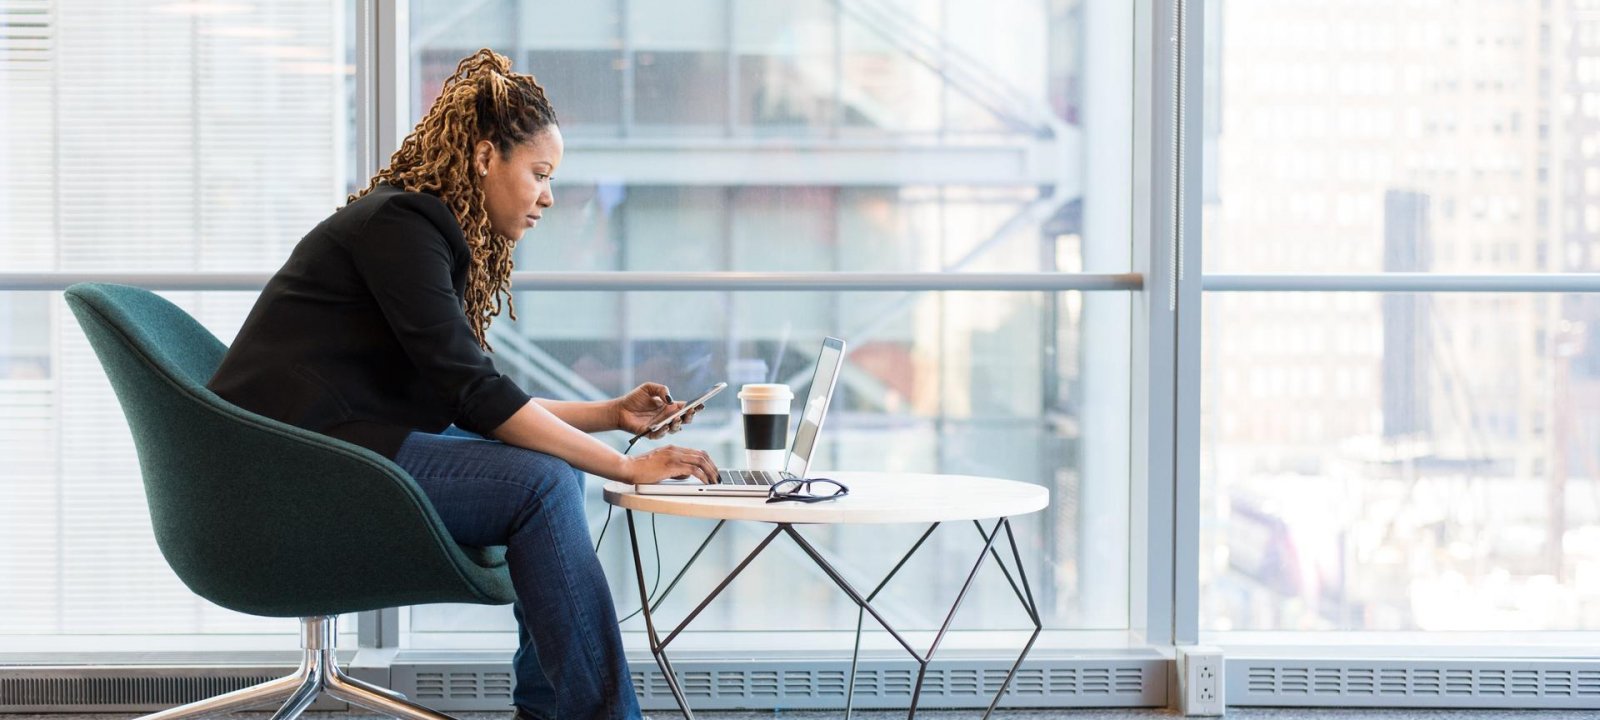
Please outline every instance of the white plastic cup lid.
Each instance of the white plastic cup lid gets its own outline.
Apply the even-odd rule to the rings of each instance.
[[[791,400],[794,396],[793,392],[788,385],[780,383],[756,383],[743,385],[737,397],[742,400]]]

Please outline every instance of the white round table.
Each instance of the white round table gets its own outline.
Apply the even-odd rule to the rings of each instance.
[[[604,500],[625,510],[650,649],[682,713],[690,720],[694,717],[665,649],[779,534],[788,535],[860,609],[845,710],[847,720],[851,714],[863,619],[869,613],[921,666],[912,694],[908,717],[914,719],[927,668],[980,567],[990,557],[998,564],[1035,628],[983,717],[991,714],[1043,628],[1010,523],[1010,517],[1036,512],[1049,506],[1049,489],[1037,485],[985,477],[910,473],[830,472],[815,475],[836,480],[850,488],[848,496],[818,503],[781,502],[768,504],[765,497],[735,497],[696,495],[640,495],[631,484],[608,482],[604,487]],[[985,543],[930,648],[920,653],[870,604],[940,524],[954,521],[974,523]],[[852,586],[798,530],[797,526],[824,524],[906,524],[929,524],[928,529],[876,587],[865,595]],[[767,522],[775,527],[664,639],[658,634],[653,614],[728,521]],[[718,520],[714,528],[657,599],[649,598],[633,511]],[[995,548],[1002,534],[1010,550],[1010,565]]]
[[[1041,510],[1048,506],[1049,492],[1045,487],[1009,480],[972,476],[907,473],[838,472],[819,475],[844,483],[850,491],[846,497],[819,503],[784,502],[768,504],[761,498],[711,496],[639,495],[632,485],[614,481],[604,484],[606,502],[625,509],[696,518],[802,524],[840,523],[857,524],[924,523],[1020,516]]]

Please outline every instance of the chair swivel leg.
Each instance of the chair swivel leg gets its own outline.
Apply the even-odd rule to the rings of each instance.
[[[331,666],[332,676],[327,685],[349,685],[402,702],[410,702],[407,696],[395,690],[371,684],[345,673],[335,665]]]
[[[273,716],[271,720],[294,720],[302,714],[315,700],[322,688],[325,677],[325,671],[319,654],[318,660],[311,665],[307,674],[300,685]]]
[[[322,623],[307,625],[303,641],[309,652],[315,652],[318,658],[314,666],[324,670],[320,675],[319,689],[338,699],[369,710],[409,720],[455,720],[451,716],[440,713],[409,701],[402,693],[370,684],[350,676],[340,670],[332,654],[336,637],[334,618],[329,617]]]
[[[337,635],[334,617],[303,619],[302,645],[307,648],[308,657],[316,657],[312,664],[318,675],[317,690],[326,692],[333,697],[369,710],[409,720],[455,720],[450,716],[437,712],[411,702],[400,693],[372,685],[349,676],[339,669],[333,655]],[[285,717],[273,720],[290,720]]]
[[[279,703],[296,691],[304,683],[304,676],[298,672],[293,675],[287,676],[141,717],[137,720],[187,720],[215,716],[260,706]]]
[[[266,705],[281,704],[272,720],[292,720],[302,714],[323,691],[340,700],[371,710],[410,720],[455,720],[451,717],[411,702],[401,693],[365,682],[346,674],[338,668],[334,652],[336,636],[335,617],[301,617],[303,657],[299,668],[291,675],[246,688],[142,717],[137,720],[194,720]]]
[[[333,697],[372,711],[408,720],[455,720],[451,716],[443,714],[383,691],[344,675],[329,675],[325,684],[326,691]]]

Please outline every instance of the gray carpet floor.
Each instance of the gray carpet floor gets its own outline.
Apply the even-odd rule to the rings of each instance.
[[[1225,717],[1240,720],[1507,720],[1598,720],[1600,711],[1550,710],[1422,710],[1234,708]],[[1175,720],[1182,717],[1174,712],[1159,710],[998,710],[994,720]],[[695,715],[706,720],[836,720],[843,716],[841,711],[703,711]],[[125,720],[126,714],[0,714],[0,720]],[[967,711],[920,711],[917,717],[929,720],[967,720],[981,717],[981,712]],[[311,712],[301,716],[307,720],[371,720],[377,717],[369,714]],[[905,717],[904,712],[862,711],[853,716],[865,720],[891,720]],[[459,720],[509,720],[510,713],[456,713]],[[246,712],[228,716],[240,720],[267,720],[269,713]],[[645,715],[652,720],[677,720],[681,714],[653,711]]]

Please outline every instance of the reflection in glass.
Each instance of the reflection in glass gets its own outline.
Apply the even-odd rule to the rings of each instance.
[[[727,106],[725,55],[719,52],[687,52],[649,51],[636,54],[635,120],[641,124],[688,126],[699,126],[719,135],[726,124]]]
[[[1245,296],[1209,293],[1206,300],[1203,474],[1207,543],[1202,554],[1202,626],[1210,629],[1517,630],[1599,629],[1595,493],[1600,401],[1595,400],[1600,302],[1583,295],[1301,293]],[[1575,3],[1467,3],[1446,14],[1419,4],[1371,6],[1232,0],[1207,3],[1204,211],[1207,272],[1490,273],[1594,272],[1599,269],[1600,131],[1600,36],[1572,25]]]
[[[1206,7],[1207,23],[1215,23],[1206,40],[1205,174],[1206,270],[1213,272],[1513,272],[1592,271],[1600,267],[1595,235],[1600,227],[1596,129],[1600,129],[1600,75],[1590,70],[1600,58],[1600,35],[1575,30],[1572,3],[1468,3],[1447,14],[1425,3],[1396,6],[1211,0]],[[1387,253],[1397,224],[1423,224],[1431,252],[1400,268]]]
[[[278,268],[294,244],[338,205],[360,173],[354,169],[353,2],[301,0],[267,3],[208,2],[138,3],[85,1],[45,4],[14,29],[36,39],[9,36],[0,67],[0,267],[8,271],[269,272]],[[294,623],[227,612],[195,596],[174,576],[156,547],[128,427],[96,359],[57,293],[0,292],[0,573],[0,636],[27,635],[17,642],[71,642],[74,635],[98,649],[117,648],[122,639],[103,642],[96,636],[245,634],[271,636],[276,647],[293,648]],[[173,293],[169,296],[225,340],[232,337],[255,293]]]
[[[1600,353],[1591,322],[1592,303],[1581,296],[1480,294],[1209,294],[1202,401],[1202,627],[1221,630],[1593,630],[1600,622],[1588,608],[1600,603],[1600,594],[1587,579],[1600,574],[1600,457],[1592,440],[1600,435]],[[1255,322],[1277,310],[1318,320],[1287,330]],[[1554,316],[1545,332],[1525,318]]]
[[[822,333],[809,327],[785,331],[745,309],[767,297],[817,317],[817,325],[853,339],[812,464],[816,473],[835,469],[972,474],[1042,484],[1052,489],[1052,510],[1015,520],[1047,628],[1097,629],[1125,628],[1128,579],[1127,508],[1126,472],[1088,474],[1107,456],[1127,458],[1127,364],[1112,374],[1087,378],[1074,353],[1104,344],[1082,335],[1084,306],[1078,293],[626,293],[624,308],[688,306],[723,310],[680,315],[669,325],[623,330],[630,317],[592,315],[590,307],[614,293],[523,292],[518,297],[523,320],[494,328],[498,367],[536,396],[602,400],[646,380],[663,382],[676,392],[690,392],[714,383],[787,382],[801,398],[807,396]],[[856,607],[818,574],[815,583],[796,583],[795,572],[814,573],[813,567],[776,552],[755,562],[719,601],[741,610],[698,619],[696,629],[837,629],[851,627]],[[976,533],[968,523],[941,529],[884,602],[910,628],[936,628],[965,575],[948,558],[973,556]],[[806,535],[863,583],[883,575],[925,528],[917,526],[807,528]],[[715,398],[683,432],[655,442],[705,449],[723,467],[743,464],[743,437],[735,391]],[[964,629],[1022,628],[1010,589],[998,572],[981,575],[959,624]],[[506,609],[453,606],[413,607],[410,624],[418,632],[495,631],[509,628]],[[765,531],[755,526],[726,528],[684,587],[710,588]],[[626,614],[638,605],[630,551],[616,516],[601,549],[618,607]],[[665,573],[674,573],[710,529],[711,523],[662,516],[654,521]],[[607,513],[597,479],[589,483],[591,531],[597,533]],[[1127,317],[1130,295],[1106,293],[1097,312]],[[845,315],[845,301],[870,298],[881,304],[880,317]],[[661,612],[679,617],[693,607],[692,591],[672,595]],[[775,595],[807,604],[799,619]],[[646,567],[653,567],[654,547],[645,528]],[[570,323],[571,316],[590,319],[586,329]],[[624,629],[643,628],[638,617]],[[1091,393],[1094,383],[1111,391]]]
[[[534,74],[552,102],[565,134],[571,136],[614,134],[621,121],[621,97],[618,93],[597,91],[621,86],[621,55],[610,49],[590,50],[545,51],[529,50],[525,61],[514,59],[514,67],[523,68]],[[457,51],[452,57],[459,59],[468,53]]]
[[[427,107],[455,60],[488,43],[543,81],[563,123],[568,152],[555,178],[556,204],[518,246],[518,269],[548,271],[1038,272],[1127,270],[1131,264],[1130,132],[1132,15],[1125,3],[1044,3],[726,3],[719,0],[584,5],[531,12],[492,2],[466,13],[441,0],[413,3],[414,119]],[[688,393],[716,382],[785,381],[803,393],[819,339],[832,334],[851,343],[834,410],[819,448],[819,467],[992,475],[1049,485],[1057,498],[1051,511],[1016,523],[1032,557],[1048,628],[1113,629],[1128,627],[1129,297],[1119,294],[809,292],[547,292],[525,287],[516,296],[520,322],[496,324],[497,364],[534,393],[564,399],[603,399],[650,379]],[[774,588],[804,585],[805,629],[848,627],[855,613],[826,583],[794,583],[780,553],[759,560],[729,592],[740,609],[703,627],[760,630],[794,626],[770,600]],[[883,573],[920,528],[842,528],[822,531],[813,541],[851,559],[851,573]],[[937,560],[911,572],[894,609],[913,627],[935,627],[957,579]],[[413,639],[456,631],[504,634],[512,625],[503,608],[413,607]],[[743,457],[731,392],[671,442],[705,449],[724,464]],[[968,610],[965,627],[1000,628],[1016,617],[1010,589],[997,573],[968,602],[1005,611]],[[623,616],[637,606],[627,545],[614,522],[602,551]],[[657,521],[667,568],[684,561],[707,526],[666,517]],[[1085,95],[1081,38],[1094,32],[1107,47],[1094,95]],[[966,557],[976,534],[969,526],[935,534],[936,551]],[[1099,155],[1084,154],[1086,122],[1097,111]],[[595,529],[605,517],[597,483],[591,483]],[[741,554],[742,529],[713,551]],[[681,593],[662,612],[683,612]]]
[[[801,0],[800,2],[744,4],[737,15],[733,31],[733,53],[738,71],[737,113],[740,125],[746,128],[788,128],[787,134],[829,127],[835,120],[835,99],[838,94],[834,34],[837,21],[833,6],[821,0]]]

